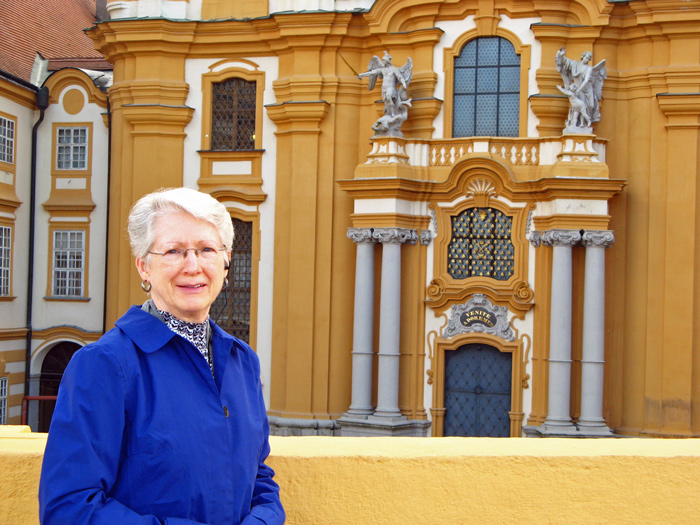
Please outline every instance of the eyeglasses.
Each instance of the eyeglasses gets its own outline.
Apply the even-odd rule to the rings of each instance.
[[[163,257],[163,261],[169,264],[175,264],[182,263],[187,257],[187,251],[193,251],[196,257],[203,263],[210,263],[216,261],[218,258],[218,252],[225,251],[226,248],[217,249],[206,246],[201,248],[171,249],[164,252],[157,252],[149,251],[148,254],[158,255]]]

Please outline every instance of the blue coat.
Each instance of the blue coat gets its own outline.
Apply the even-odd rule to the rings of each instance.
[[[261,389],[259,359],[248,345],[231,336],[212,323],[212,343],[216,381],[206,361],[193,345],[169,329],[162,321],[137,307],[131,307],[100,340],[79,350],[70,361],[62,381],[50,429],[42,469],[39,497],[42,524],[103,524],[108,525],[205,523],[215,525],[284,523],[284,514],[273,470],[264,464],[270,450],[268,442],[269,428]]]

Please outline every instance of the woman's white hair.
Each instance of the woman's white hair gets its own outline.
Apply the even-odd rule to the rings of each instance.
[[[165,188],[146,195],[141,198],[132,206],[128,219],[128,232],[133,255],[138,258],[146,257],[154,242],[153,233],[153,225],[158,218],[169,213],[185,212],[200,220],[210,223],[216,228],[223,245],[227,250],[231,250],[234,237],[234,232],[231,218],[224,205],[208,194],[189,188]]]

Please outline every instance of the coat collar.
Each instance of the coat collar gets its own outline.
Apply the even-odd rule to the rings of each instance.
[[[158,318],[145,311],[139,306],[131,306],[127,312],[114,324],[127,335],[143,352],[148,353],[154,352],[165,346],[177,334],[168,328],[167,325]],[[210,320],[210,325],[212,329],[212,336],[216,338],[220,338],[228,341],[229,345],[233,344],[234,338],[219,327],[214,322]]]

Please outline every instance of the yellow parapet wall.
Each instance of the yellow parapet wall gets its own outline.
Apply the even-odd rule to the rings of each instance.
[[[290,525],[459,524],[546,523],[687,524],[700,523],[700,440],[618,439],[367,438],[299,437],[272,437],[269,463],[276,471]],[[0,430],[0,524],[37,524],[37,485],[46,434],[20,433],[15,426]]]

